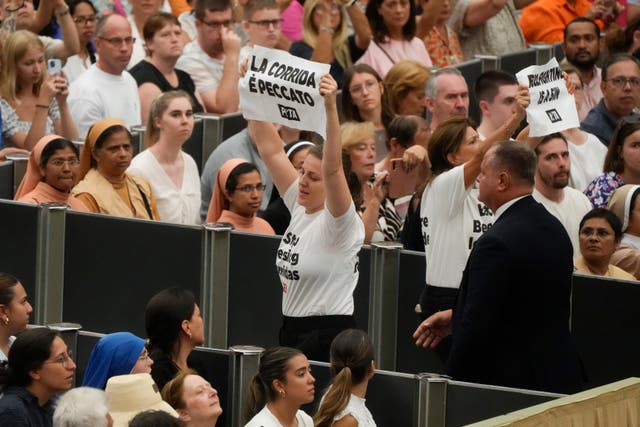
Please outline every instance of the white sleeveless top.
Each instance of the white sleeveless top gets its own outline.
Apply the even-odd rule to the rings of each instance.
[[[339,420],[350,414],[357,422],[359,427],[376,427],[376,424],[370,412],[365,404],[365,399],[359,397],[351,393],[349,401],[344,410],[339,413],[334,417],[334,421]]]

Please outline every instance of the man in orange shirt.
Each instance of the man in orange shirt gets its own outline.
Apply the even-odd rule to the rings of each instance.
[[[596,0],[592,3],[588,0],[538,0],[523,9],[519,23],[527,43],[543,42],[550,43],[562,42],[565,28],[572,20],[578,17],[583,17],[595,20],[601,29],[614,20],[622,9],[621,5],[614,0]]]

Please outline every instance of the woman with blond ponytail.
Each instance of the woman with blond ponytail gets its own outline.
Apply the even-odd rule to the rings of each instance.
[[[365,396],[369,380],[373,377],[375,368],[372,343],[365,332],[355,329],[349,329],[338,334],[331,344],[330,355],[330,369],[333,379],[321,402],[320,406],[314,418],[314,427],[375,427],[376,424],[365,404]]]

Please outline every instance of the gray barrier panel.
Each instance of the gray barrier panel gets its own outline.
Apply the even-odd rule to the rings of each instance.
[[[278,345],[278,332],[282,322],[282,312],[281,308],[282,294],[282,288],[275,268],[276,253],[281,237],[262,236],[231,232],[230,251],[229,279],[228,338],[228,345],[255,345],[266,347]]]
[[[36,276],[36,266],[38,242],[37,234],[38,228],[39,210],[36,205],[29,205],[0,199],[0,233],[3,242],[0,246],[0,272],[5,272],[16,276],[24,286],[31,302],[35,302]]]
[[[534,49],[528,49],[528,50],[507,54],[500,57],[500,69],[511,74],[515,75],[516,73],[529,66],[537,64],[537,51]]]
[[[419,319],[415,311],[415,306],[424,287],[425,279],[425,258],[424,253],[403,250],[400,257],[398,310],[397,355],[396,371],[411,373],[425,372],[436,373],[443,373],[445,368],[435,352],[430,350],[416,347],[412,337],[413,332],[419,323]]]
[[[446,427],[456,427],[479,421],[553,400],[562,396],[557,394],[493,386],[483,385],[453,381],[448,381],[446,393]]]
[[[237,113],[224,114],[220,116],[222,130],[221,134],[222,138],[221,142],[229,138],[247,127],[247,122],[242,115],[243,114],[239,112]]]
[[[468,86],[469,92],[469,117],[477,123],[480,123],[481,115],[475,93],[475,84],[478,78],[483,73],[483,65],[482,60],[478,59],[467,61],[455,66],[463,75]]]
[[[199,175],[201,174],[205,159],[203,159],[203,120],[197,117],[194,121],[194,126],[193,131],[191,135],[187,141],[183,145],[182,149],[193,158],[198,168]]]
[[[104,333],[127,330],[144,337],[144,310],[148,300],[157,292],[168,287],[177,286],[191,290],[199,300],[202,263],[202,228],[68,211],[66,225],[64,291],[63,308],[65,321],[80,323],[86,329]]]
[[[13,162],[9,161],[2,161],[0,164],[0,199],[5,199],[12,200],[14,196],[13,169]]]
[[[558,62],[562,61],[563,60],[565,56],[562,47],[562,43],[553,44],[554,54]]]
[[[640,340],[638,340],[638,308],[640,304],[640,285],[636,282],[621,281],[574,274],[573,278],[572,299],[572,334],[588,376],[588,389],[630,377],[640,377]]]

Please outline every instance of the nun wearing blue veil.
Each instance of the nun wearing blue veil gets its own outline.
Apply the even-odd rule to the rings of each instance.
[[[101,389],[105,388],[108,379],[114,376],[138,373],[150,373],[153,360],[149,357],[144,340],[128,332],[119,332],[106,335],[100,339],[93,349],[85,371],[82,386],[87,386]]]

